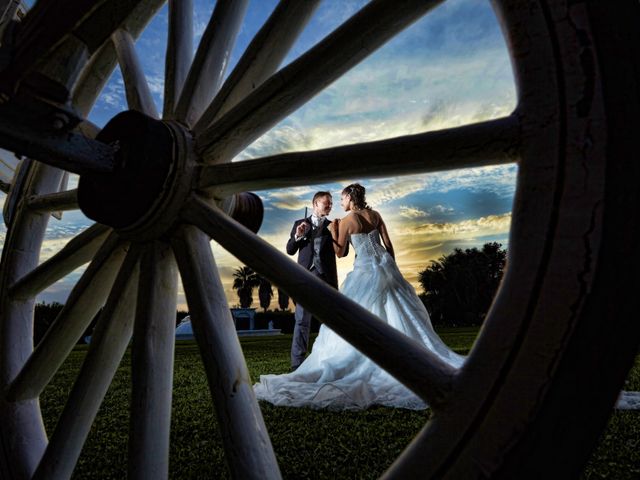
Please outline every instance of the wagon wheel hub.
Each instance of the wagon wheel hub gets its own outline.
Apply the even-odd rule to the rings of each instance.
[[[178,212],[190,192],[195,164],[192,158],[191,137],[188,131],[175,122],[159,121],[136,111],[127,111],[115,116],[97,136],[97,140],[112,145],[116,150],[116,167],[113,172],[84,174],[80,178],[78,189],[79,206],[86,216],[98,222],[112,227],[125,237],[138,240],[147,240],[161,236],[175,223]]]

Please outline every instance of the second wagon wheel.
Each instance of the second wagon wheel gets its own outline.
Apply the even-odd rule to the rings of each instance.
[[[248,2],[219,0],[192,63],[190,49],[192,4],[188,0],[171,1],[163,120],[158,120],[132,41],[164,1],[122,1],[40,0],[21,22],[9,24],[4,31],[1,91],[0,146],[27,156],[11,188],[4,216],[9,229],[3,249],[0,283],[0,468],[3,478],[69,478],[99,406],[131,337],[133,380],[129,473],[132,478],[166,478],[167,471],[177,275],[181,276],[221,428],[229,467],[237,478],[278,478],[280,474],[251,384],[209,244],[210,236],[242,261],[283,288],[319,318],[424,398],[434,410],[430,421],[385,475],[390,478],[538,478],[551,469],[561,478],[579,473],[606,420],[638,347],[638,281],[627,282],[618,272],[637,271],[639,164],[634,142],[640,116],[638,97],[638,1],[620,1],[615,10],[598,1],[522,0],[493,2],[509,46],[517,82],[518,104],[512,115],[487,122],[381,141],[232,163],[231,159],[260,135],[441,1],[415,0],[374,0],[287,68],[276,70],[318,3],[282,0],[223,85],[223,68]],[[519,164],[507,273],[480,335],[463,368],[456,371],[302,269],[232,217],[257,230],[261,207],[255,196],[241,192],[328,181],[351,176],[385,176],[515,162]],[[54,433],[46,439],[37,398],[97,311],[104,304],[93,341]],[[88,260],[89,264],[45,338],[33,349],[33,305],[36,294]],[[40,266],[37,261],[50,211],[79,208],[97,222]],[[130,111],[118,115],[100,131],[84,120],[117,59],[122,68]],[[80,174],[79,190],[59,192],[63,169]],[[297,175],[301,162],[311,174]]]

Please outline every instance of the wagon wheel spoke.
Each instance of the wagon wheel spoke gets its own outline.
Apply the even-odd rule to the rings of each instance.
[[[125,84],[127,102],[129,109],[136,110],[154,118],[158,118],[158,114],[138,56],[135,50],[134,42],[132,36],[126,30],[118,29],[111,36],[116,52]]]
[[[141,270],[137,304],[132,353],[132,390],[129,447],[129,479],[168,478],[169,442],[173,373],[177,288],[177,269],[170,246],[164,242],[156,241],[147,246],[141,260]]]
[[[193,33],[193,0],[169,0],[169,18],[168,41],[165,66],[165,82],[164,95],[163,118],[172,119],[176,103],[180,95],[192,61]]]
[[[37,397],[64,361],[95,315],[103,305],[127,250],[113,233],[102,246],[89,266],[71,292],[64,307],[52,324],[39,344],[35,349],[10,387],[7,396],[12,399],[20,400]]]
[[[192,226],[184,226],[174,237],[172,244],[178,263],[189,307],[194,332],[206,372],[220,427],[227,459],[234,477],[251,479],[280,478],[279,470],[267,431],[253,391],[250,377],[211,250],[208,236]]]
[[[20,279],[12,286],[9,293],[13,298],[24,299],[33,297],[80,266],[91,260],[105,240],[111,228],[100,224],[94,224],[72,239],[57,253]]]
[[[392,0],[378,0],[372,2],[302,56],[267,80],[249,96],[199,135],[197,139],[199,151],[206,163],[225,163],[273,126],[361,61],[395,35],[443,1],[441,0],[410,0],[400,4]]]
[[[41,212],[65,211],[78,209],[77,189],[70,190],[43,195],[33,196],[28,199],[28,206],[31,210]]]
[[[212,15],[198,47],[193,63],[186,79],[176,107],[175,118],[184,121],[189,125],[193,125],[220,88],[232,49],[248,4],[248,0],[218,0]]]
[[[87,117],[94,103],[110,76],[117,62],[115,47],[109,37],[117,28],[121,28],[129,32],[136,39],[152,16],[165,2],[165,0],[138,0],[130,4],[130,12],[123,21],[111,29],[102,44],[98,45],[82,71],[78,81],[72,91],[72,103],[83,117]]]
[[[71,132],[58,132],[52,131],[44,133],[32,127],[23,125],[16,126],[12,119],[8,120],[3,117],[0,121],[0,142],[4,148],[19,152],[23,155],[62,169],[79,174],[88,173],[110,172],[114,166],[114,152],[113,148],[100,142],[87,138],[83,135]]]
[[[302,2],[283,0],[277,6],[265,24],[256,35],[247,49],[213,101],[195,125],[193,130],[197,134],[238,103],[276,71],[319,5],[319,0],[309,0]]]
[[[183,210],[183,220],[197,226],[212,237],[229,252],[280,287],[336,332],[411,389],[435,409],[441,407],[446,401],[451,389],[451,382],[456,370],[427,349],[343,295],[292,261],[283,254],[226,215],[218,208],[209,206],[201,200],[193,199]]]
[[[139,249],[132,245],[123,263],[94,331],[87,354],[43,457],[39,464],[34,478],[70,478],[97,413],[132,336],[139,270]]]
[[[328,182],[365,174],[369,177],[379,177],[493,165],[515,162],[518,158],[520,139],[518,120],[514,115],[477,124],[378,141],[312,151],[288,153],[239,162],[205,166],[198,183],[201,188],[206,188],[216,197],[223,198],[234,193],[245,191],[278,188]]]

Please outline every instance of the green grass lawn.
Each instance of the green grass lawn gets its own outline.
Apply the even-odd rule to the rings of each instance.
[[[422,427],[429,416],[429,411],[417,412],[379,407],[360,412],[333,412],[277,407],[261,403],[263,413],[284,478],[294,479],[309,478],[378,478]],[[194,342],[179,342],[176,346],[170,466],[171,478],[228,478],[221,442],[203,368]],[[126,355],[97,417],[76,469],[74,478],[126,478],[130,383],[130,357]],[[619,480],[640,478],[640,412],[614,412],[601,441],[583,475],[585,479],[607,478]],[[256,380],[261,374],[287,372],[289,364],[290,334],[276,337],[243,338],[241,342],[252,378]],[[51,432],[62,409],[66,397],[86,352],[86,346],[79,346],[72,353],[63,367],[40,397],[46,429]],[[458,353],[467,353],[477,333],[477,329],[462,328],[439,331],[444,340]],[[640,363],[636,363],[625,388],[640,391]]]

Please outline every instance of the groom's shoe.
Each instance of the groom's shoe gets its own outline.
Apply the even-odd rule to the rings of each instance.
[[[289,372],[290,373],[294,372],[299,366],[300,365],[295,365],[297,366],[291,366]]]

